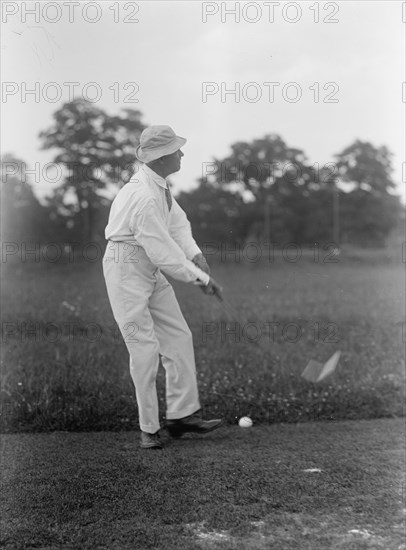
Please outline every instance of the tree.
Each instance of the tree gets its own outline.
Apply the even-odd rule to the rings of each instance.
[[[202,180],[215,181],[223,189],[233,187],[237,184],[241,185],[241,192],[246,191],[257,200],[263,200],[270,194],[274,196],[289,194],[294,187],[306,184],[307,170],[304,165],[306,158],[302,150],[288,147],[281,137],[275,134],[269,134],[260,139],[256,139],[251,142],[238,142],[231,145],[231,154],[223,159],[214,161],[217,170]]]
[[[208,243],[231,242],[237,242],[242,241],[246,230],[241,218],[241,214],[243,203],[242,197],[238,194],[220,188],[214,184],[202,182],[198,188],[190,192],[182,192],[177,196],[177,200],[182,207],[187,213],[193,228],[193,233],[197,241],[203,246]]]
[[[341,204],[340,213],[342,234],[346,240],[357,244],[383,246],[388,235],[397,224],[402,210],[399,197],[393,194],[395,183],[392,178],[392,154],[386,146],[375,147],[370,143],[357,140],[334,157],[337,158],[338,180],[350,185],[352,189],[347,193],[341,193]]]
[[[376,148],[370,143],[357,140],[354,143],[347,147],[340,153],[336,155],[338,172],[341,180],[351,184],[357,189],[366,191],[381,195],[383,193],[387,193],[395,188],[395,184],[392,179],[391,175],[393,171],[391,160],[393,155],[385,146]]]
[[[122,116],[110,116],[90,102],[82,99],[76,99],[66,104],[53,114],[54,122],[52,127],[40,133],[44,149],[57,148],[59,152],[53,162],[64,165],[65,175],[61,188],[65,197],[71,192],[76,198],[76,204],[81,223],[82,242],[95,240],[95,213],[100,209],[103,199],[99,192],[111,184],[115,185],[127,181],[132,174],[132,168],[136,159],[134,150],[138,144],[140,134],[144,128],[139,111],[124,108]]]
[[[25,174],[27,163],[11,154],[5,154],[1,160],[1,237],[2,241],[20,243],[22,242],[33,243],[45,242],[52,233],[49,224],[49,217],[47,209],[39,202],[35,195],[32,187]]]
[[[246,237],[267,241],[278,239],[300,241],[302,230],[306,196],[309,192],[309,185],[315,179],[302,149],[290,148],[278,134],[267,134],[262,138],[247,142],[237,142],[231,146],[231,154],[223,159],[215,161],[216,173],[209,165],[209,171],[215,172],[208,176],[207,180],[215,180],[222,189],[233,189],[239,192],[246,202],[242,207],[246,218],[250,219],[251,224],[247,231]]]
[[[241,205],[240,214],[251,220],[251,226],[247,230],[247,234],[255,234],[258,239],[260,232],[263,239],[269,240],[277,227],[278,236],[291,234],[291,231],[287,231],[280,217],[282,213],[285,218],[289,216],[289,199],[302,197],[311,179],[310,171],[306,164],[306,157],[302,150],[288,147],[281,137],[275,134],[267,134],[262,138],[256,139],[251,142],[238,142],[231,145],[231,154],[221,160],[217,159],[206,167],[208,172],[207,177],[199,179],[201,183],[205,181],[215,183],[223,190],[230,190],[239,194],[244,199]]]

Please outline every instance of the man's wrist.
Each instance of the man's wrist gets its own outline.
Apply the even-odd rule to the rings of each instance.
[[[192,261],[193,263],[205,272],[210,275],[210,268],[203,254],[201,253],[195,256]]]
[[[189,269],[194,275],[196,277],[195,284],[202,284],[206,287],[209,283],[210,279],[210,275],[208,274],[192,261],[187,261],[187,265]]]

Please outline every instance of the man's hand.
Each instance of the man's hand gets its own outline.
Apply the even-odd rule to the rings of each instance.
[[[222,291],[223,289],[217,281],[216,281],[211,277],[210,276],[210,280],[207,286],[203,286],[201,287],[204,293],[208,295],[216,296],[219,300],[222,300]]]
[[[210,275],[210,268],[203,254],[199,253],[194,257],[192,261],[196,265],[202,270],[209,275]]]
[[[207,286],[201,285],[201,289],[205,294],[215,296],[220,300],[222,300],[222,287],[210,276],[210,280]],[[209,264],[208,266],[206,259],[201,252],[194,257],[192,261],[203,271],[209,275],[210,275],[210,269]]]

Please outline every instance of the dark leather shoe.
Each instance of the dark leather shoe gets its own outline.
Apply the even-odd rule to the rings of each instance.
[[[152,434],[145,432],[141,431],[140,443],[140,447],[144,449],[162,449],[162,444],[160,440],[159,432]]]
[[[175,438],[181,437],[184,433],[189,432],[204,434],[212,431],[220,427],[224,423],[224,419],[203,420],[199,411],[190,416],[180,419],[171,419],[166,421],[166,427],[170,435]]]

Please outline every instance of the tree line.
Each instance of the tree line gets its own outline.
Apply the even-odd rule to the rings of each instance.
[[[389,234],[399,225],[403,210],[393,179],[392,154],[385,146],[376,147],[370,143],[357,139],[334,157],[334,162],[322,164],[310,163],[303,150],[289,147],[279,135],[270,133],[250,142],[234,142],[228,156],[205,163],[195,189],[179,193],[177,200],[186,211],[198,242],[241,244],[248,241],[261,241],[312,245],[316,242],[370,246],[384,246]],[[38,134],[42,148],[56,151],[53,160],[60,173],[50,195],[40,203],[26,174],[24,160],[10,154],[4,155],[1,162],[2,174],[1,210],[2,214],[2,240],[14,242],[73,242],[83,245],[90,242],[102,243],[112,197],[131,177],[136,162],[135,150],[144,127],[141,111],[126,109],[113,116],[83,99],[76,99],[63,105],[53,115],[52,125]]]

